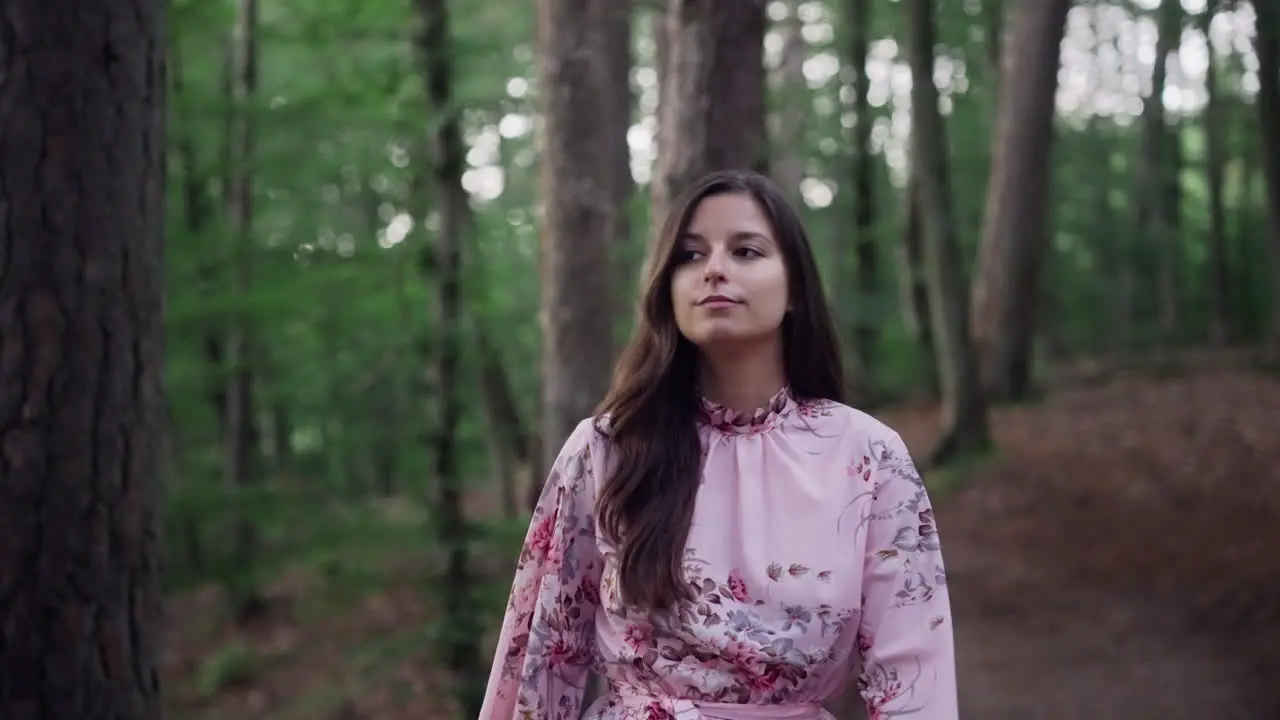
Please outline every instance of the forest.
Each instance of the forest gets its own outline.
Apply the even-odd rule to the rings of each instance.
[[[0,717],[33,720],[476,718],[517,555],[551,457],[603,397],[629,330],[646,250],[674,195],[709,170],[744,167],[766,173],[803,213],[838,320],[852,399],[905,437],[935,499],[955,613],[962,716],[969,718],[1271,718],[1280,716],[1280,470],[1280,7],[1267,0],[366,0],[89,0],[83,13],[35,0],[9,0],[0,26],[0,468]],[[854,686],[829,708],[840,718],[865,717]]]

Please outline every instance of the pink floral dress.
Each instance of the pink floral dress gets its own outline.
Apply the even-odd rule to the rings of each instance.
[[[597,532],[593,504],[608,473],[609,443],[587,419],[576,428],[553,464],[521,553],[480,719],[620,720],[831,720],[820,704],[856,679],[872,720],[908,716],[914,720],[955,720],[958,716],[951,615],[939,540],[928,495],[899,435],[867,414],[830,401],[797,402],[785,388],[764,408],[749,416],[703,401],[699,428],[705,455],[703,476],[685,557],[685,572],[698,597],[668,618],[652,618],[620,604],[615,548]],[[583,690],[592,670],[607,679],[607,692],[582,714]]]

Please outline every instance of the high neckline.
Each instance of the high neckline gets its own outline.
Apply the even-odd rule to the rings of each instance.
[[[763,405],[750,412],[742,412],[710,400],[699,393],[699,421],[725,434],[744,435],[752,435],[767,431],[778,425],[796,407],[796,401],[788,386],[784,386]]]

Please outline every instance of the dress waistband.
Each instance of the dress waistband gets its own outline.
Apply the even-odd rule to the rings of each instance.
[[[631,709],[649,709],[665,711],[673,720],[821,720],[826,716],[823,708],[819,703],[775,704],[757,704],[706,702],[681,698],[641,694],[621,693],[615,696],[624,707]]]

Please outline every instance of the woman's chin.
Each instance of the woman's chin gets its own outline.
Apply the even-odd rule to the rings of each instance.
[[[762,331],[757,328],[746,328],[736,323],[709,323],[687,337],[698,348],[704,350],[712,350],[718,347],[735,346],[767,340],[772,333]]]

